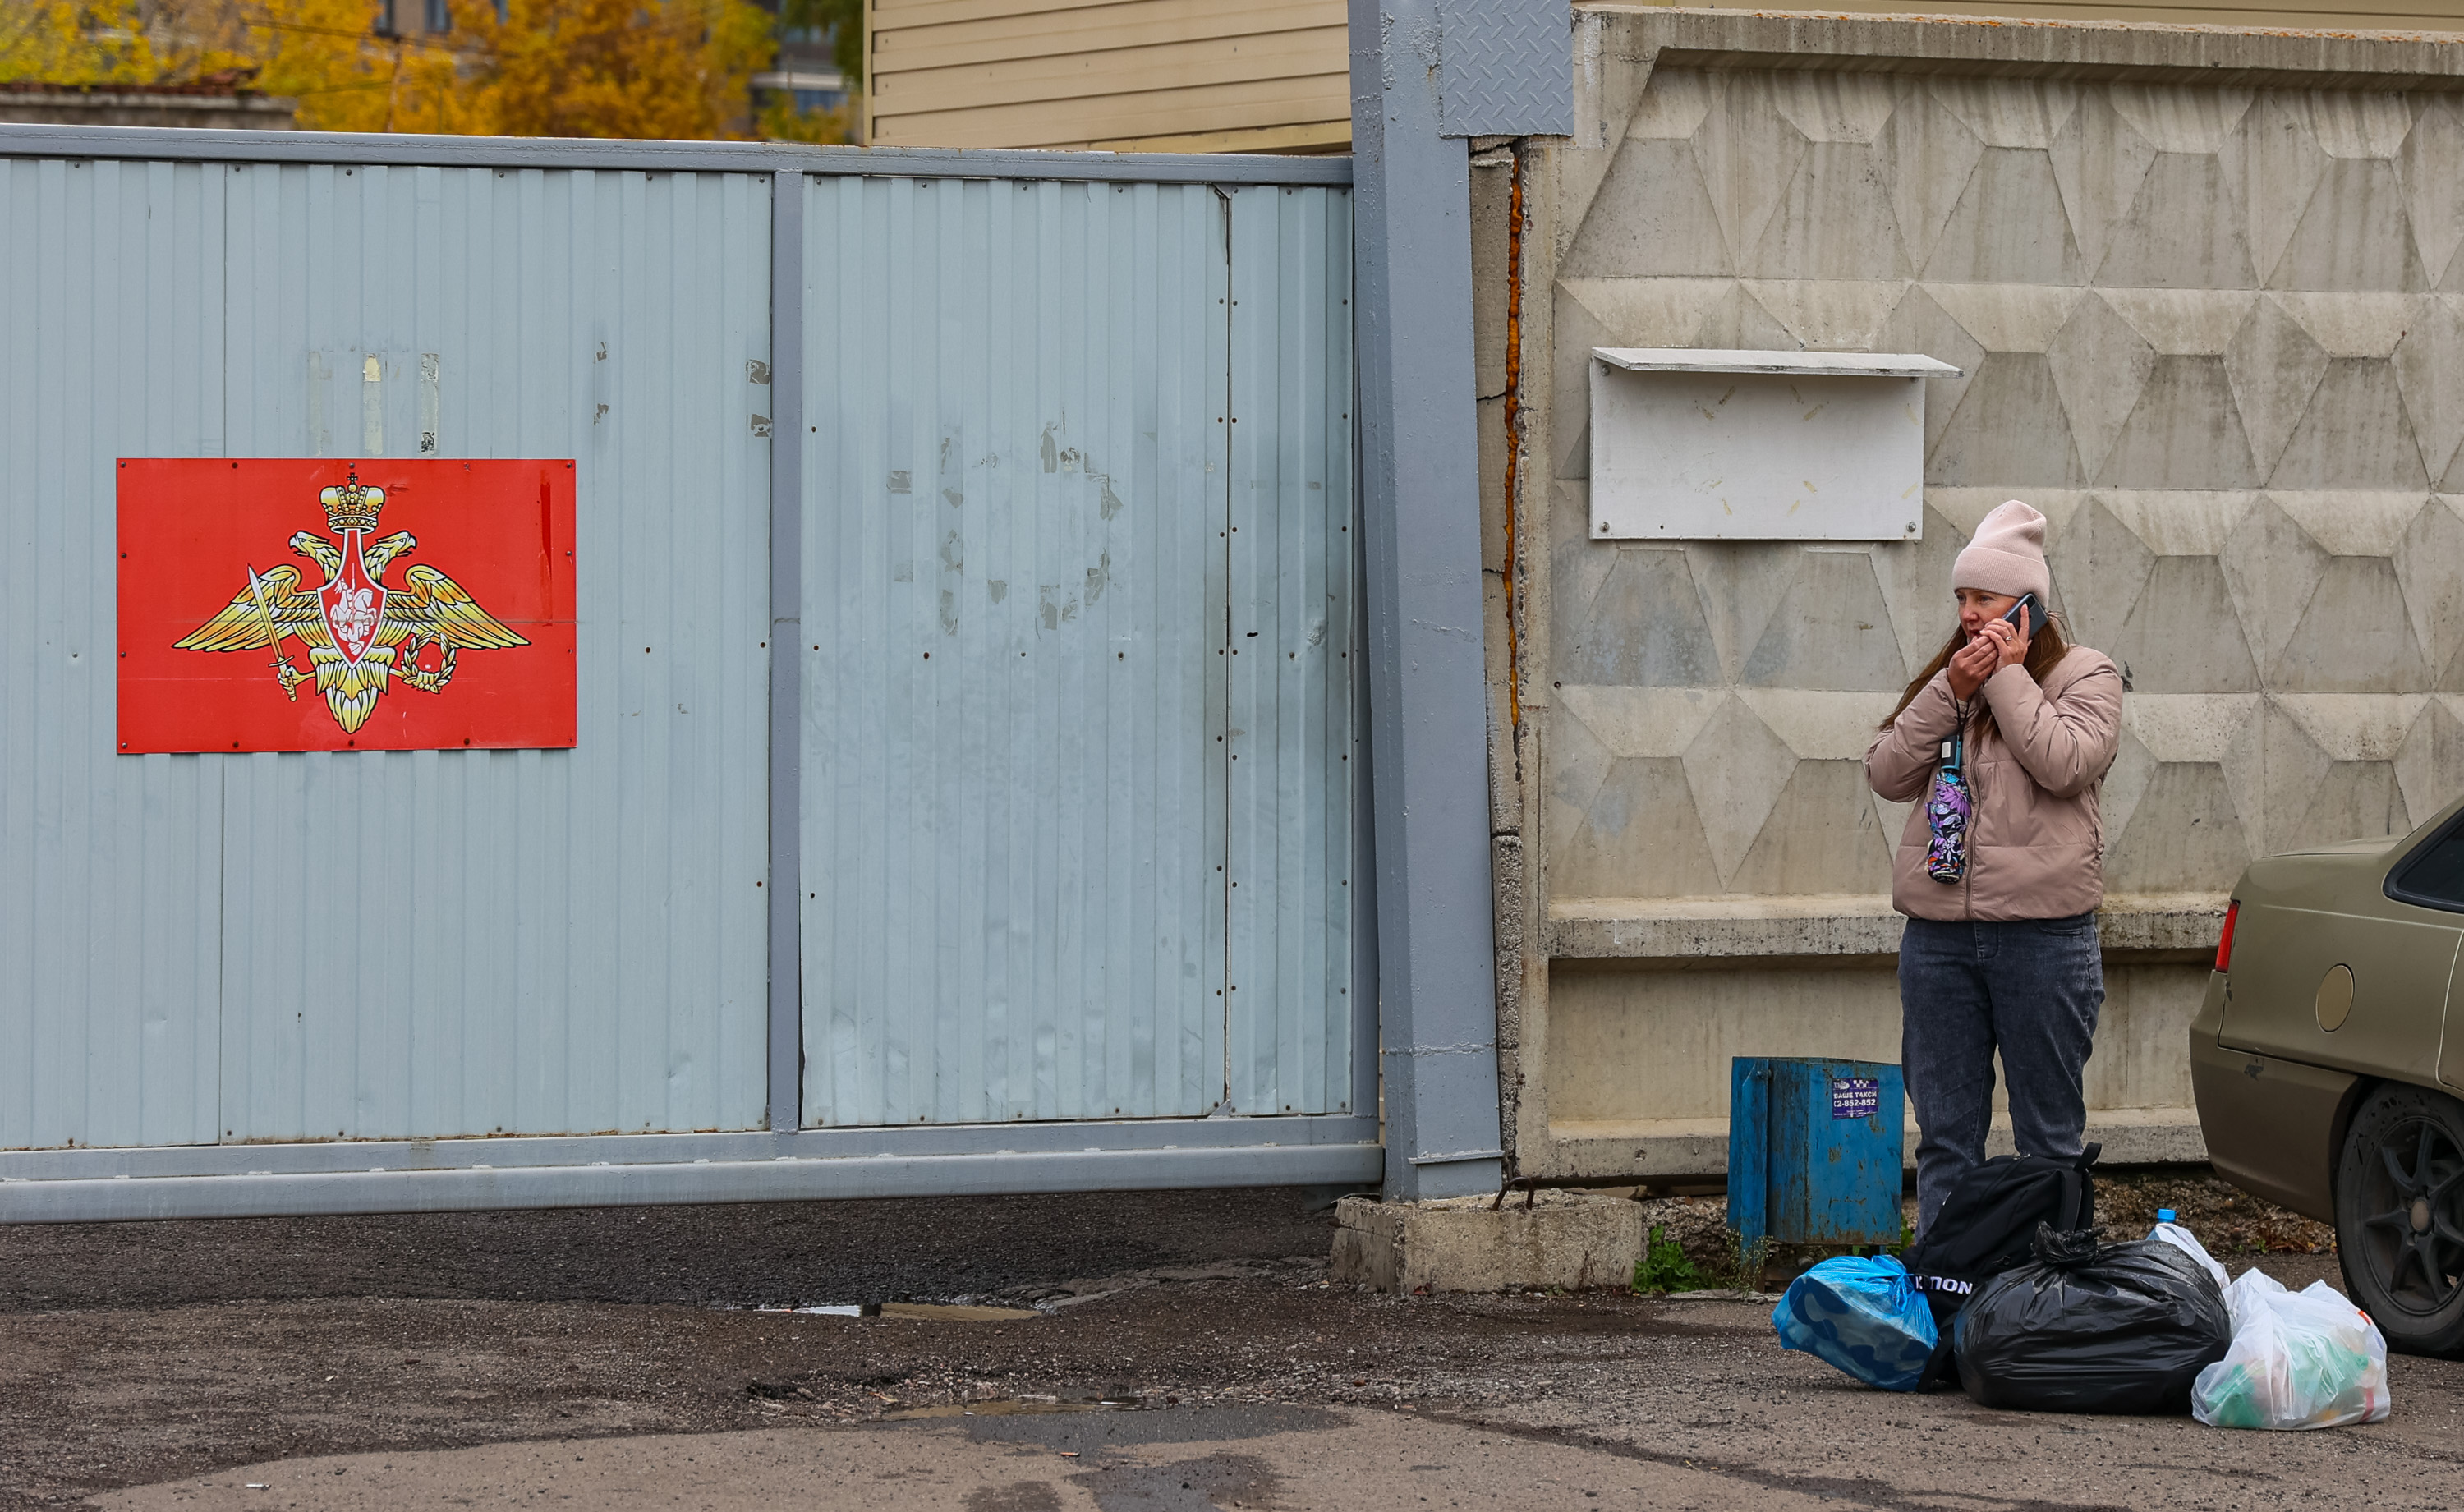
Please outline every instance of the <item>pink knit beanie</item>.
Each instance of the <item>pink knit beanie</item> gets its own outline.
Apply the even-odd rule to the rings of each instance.
[[[2045,517],[2026,503],[2012,499],[1996,507],[1984,518],[1968,546],[1957,555],[1953,570],[1953,587],[1979,589],[2013,597],[2033,592],[2041,605],[2050,599],[2050,578],[2043,551]]]

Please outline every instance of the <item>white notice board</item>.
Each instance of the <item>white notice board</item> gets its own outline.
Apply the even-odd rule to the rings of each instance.
[[[1597,348],[1591,363],[1591,535],[1594,539],[1749,539],[1883,540],[1919,538],[1922,525],[1925,379],[1963,376],[1959,368],[1918,355]]]

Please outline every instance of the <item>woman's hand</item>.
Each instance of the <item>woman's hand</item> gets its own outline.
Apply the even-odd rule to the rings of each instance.
[[[1963,702],[1974,697],[1985,680],[2000,667],[2001,650],[1988,635],[1981,633],[1973,636],[1953,655],[1946,669],[1953,697]]]
[[[1983,632],[1996,646],[1999,664],[1989,671],[2023,664],[2027,651],[2027,645],[2014,625],[2007,620],[1997,618],[1988,622]]]
[[[1973,697],[1986,680],[2002,668],[2022,663],[2027,649],[2014,625],[1998,618],[1988,621],[1952,658],[1947,668],[1953,696],[1963,701]]]

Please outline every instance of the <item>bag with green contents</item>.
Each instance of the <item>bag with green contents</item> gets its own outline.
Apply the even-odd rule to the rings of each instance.
[[[2192,1412],[2200,1422],[2218,1427],[2279,1430],[2312,1429],[2381,1421],[2389,1415],[2386,1341],[2368,1318],[2322,1281],[2295,1293],[2254,1267],[2233,1282],[2224,1293],[2234,1329],[2225,1359],[2202,1370],[2193,1386]]]

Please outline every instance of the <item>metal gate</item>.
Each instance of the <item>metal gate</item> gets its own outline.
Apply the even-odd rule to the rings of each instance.
[[[1340,162],[876,152],[0,127],[0,527],[11,540],[0,750],[0,1220],[1375,1179],[1372,986],[1365,943],[1350,407],[1349,202]],[[573,456],[580,480],[580,742],[572,751],[114,756],[111,458],[131,455]]]
[[[1347,1111],[1350,1107],[1351,622],[1345,198],[1325,187],[840,178],[806,186],[806,351],[862,356],[818,366],[809,381],[806,528],[804,1120],[822,1126]]]

